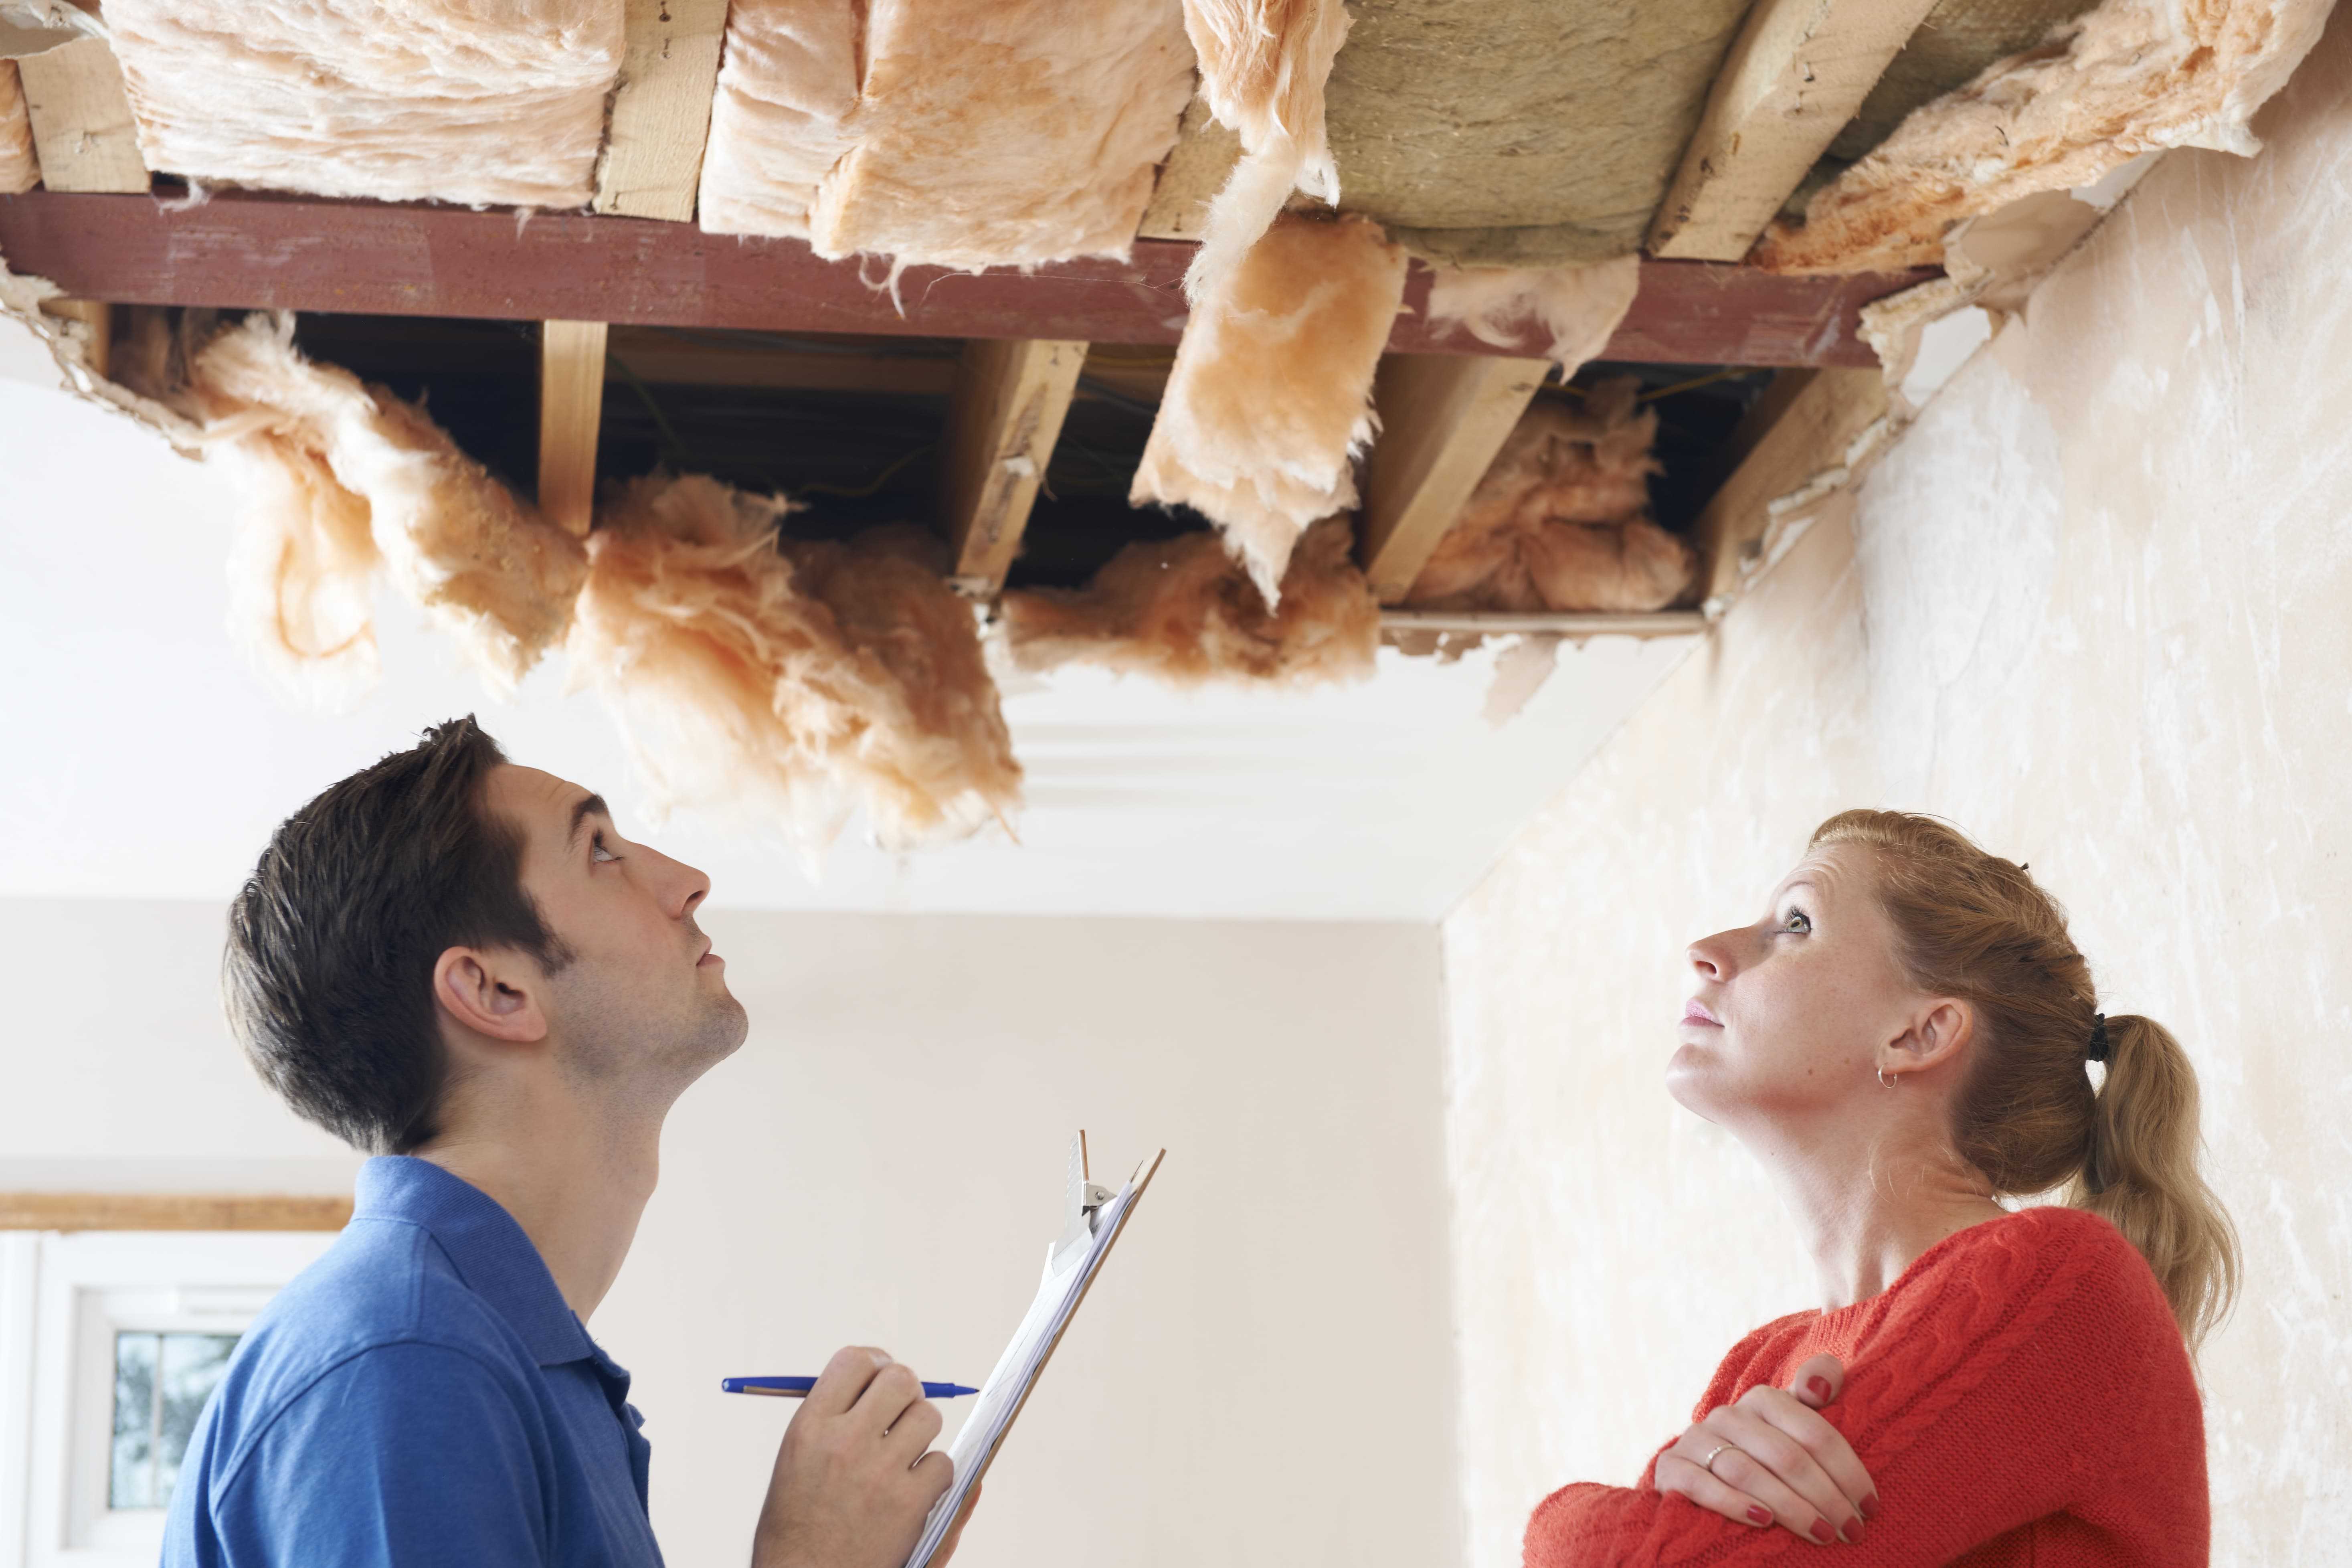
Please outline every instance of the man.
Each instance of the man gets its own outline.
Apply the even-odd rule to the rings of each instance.
[[[352,1221],[330,1252],[278,1295],[248,1331],[194,1435],[170,1510],[165,1568],[443,1563],[649,1565],[661,1562],[646,1511],[648,1448],[622,1371],[583,1327],[618,1273],[656,1181],[659,1130],[677,1097],[745,1039],[747,1020],[694,917],[710,887],[705,875],[617,835],[601,797],[547,773],[514,765],[468,717],[333,785],[281,825],[231,910],[224,980],[232,1026],[257,1068],[297,1111],[377,1157],[362,1168]],[[835,1355],[783,1436],[753,1542],[755,1568],[899,1568],[951,1477],[948,1456],[928,1450],[942,1422],[912,1373],[878,1351],[852,1346]]]

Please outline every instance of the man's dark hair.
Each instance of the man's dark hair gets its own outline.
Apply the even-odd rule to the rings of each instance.
[[[520,883],[523,835],[485,805],[483,782],[505,754],[470,715],[427,730],[415,748],[393,753],[328,788],[280,825],[230,910],[223,983],[230,1026],[257,1070],[299,1113],[370,1153],[405,1153],[434,1138],[446,1065],[431,980],[439,955],[450,946],[508,947],[528,952],[551,972],[571,959]]]

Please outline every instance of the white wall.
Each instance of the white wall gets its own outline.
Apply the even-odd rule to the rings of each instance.
[[[1066,1137],[1087,1126],[1099,1177],[1165,1145],[1169,1157],[1001,1457],[961,1564],[1436,1565],[1460,1560],[1444,1244],[1436,933],[1424,926],[741,913],[706,919],[754,1023],[750,1042],[680,1103],[665,1141],[665,1172],[627,1268],[591,1329],[635,1377],[654,1447],[653,1519],[673,1563],[741,1562],[786,1407],[716,1393],[726,1373],[814,1371],[840,1342],[879,1342],[928,1374],[979,1382],[1019,1318],[1055,1229]],[[0,981],[11,997],[11,1093],[0,1099],[0,1184],[332,1187],[351,1163],[255,1083],[219,1023],[215,978],[222,911],[202,905],[0,902]]]
[[[2341,265],[2352,237],[2352,8],[2345,8],[2285,95],[2256,121],[2270,148],[2258,160],[2174,152],[1990,346],[1957,374],[1851,500],[1833,508],[1537,819],[1445,926],[1466,1512],[1481,1568],[1515,1564],[1528,1509],[1569,1479],[1632,1481],[1649,1451],[1682,1427],[1724,1349],[1768,1317],[1815,1304],[1793,1234],[1758,1169],[1725,1135],[1673,1107],[1660,1086],[1696,936],[1751,920],[1820,819],[1854,805],[1938,811],[2032,871],[2067,904],[2108,1010],[2147,1014],[2172,1026],[2196,1061],[2213,1177],[2246,1242],[2247,1295],[2204,1357],[2217,1564],[2342,1564],[2352,1500],[2352,1090],[2343,1045],[2352,1016],[2352,302]]]

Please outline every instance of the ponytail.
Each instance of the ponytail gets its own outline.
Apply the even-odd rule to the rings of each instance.
[[[2196,1345],[2224,1318],[2239,1287],[2240,1259],[2234,1226],[2196,1165],[2200,1093],[2188,1055],[2171,1034],[2150,1018],[2126,1015],[2104,1019],[2108,1051],[2104,1081],[2097,1090],[2083,1166],[2063,1192],[2066,1204],[2103,1215],[2135,1244],[2157,1277],[2190,1345]]]
[[[1898,958],[1916,989],[1970,1002],[1979,1021],[1975,1060],[1954,1105],[1956,1148],[2002,1195],[2029,1196],[2056,1192],[2067,1205],[2103,1215],[2134,1244],[2151,1268],[2191,1349],[2226,1316],[2241,1279],[2238,1242],[2227,1213],[2198,1171],[2199,1096],[2193,1068],[2175,1037],[2146,1016],[2098,1015],[2088,965],[2068,937],[2063,910],[2017,865],[1984,852],[1951,826],[1925,816],[1863,810],[1839,814],[1817,828],[1811,845],[1857,843],[1871,850],[1874,889],[1897,933]],[[2104,1080],[2093,1085],[2093,1063],[2104,1059]]]

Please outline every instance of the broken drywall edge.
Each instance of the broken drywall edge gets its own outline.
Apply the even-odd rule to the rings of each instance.
[[[157,434],[184,456],[194,456],[200,435],[194,424],[167,406],[108,378],[89,363],[94,341],[90,327],[79,321],[53,314],[40,308],[47,300],[66,299],[65,291],[47,279],[11,272],[0,254],[0,316],[17,322],[38,338],[58,367],[60,390],[135,421]]]

